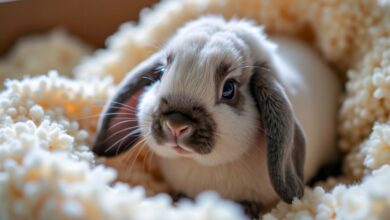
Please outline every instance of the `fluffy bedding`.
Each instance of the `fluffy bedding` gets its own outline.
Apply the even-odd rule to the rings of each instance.
[[[0,220],[17,219],[247,219],[240,208],[230,201],[225,201],[212,192],[201,193],[194,201],[184,200],[173,204],[171,199],[166,193],[170,192],[154,165],[152,155],[147,150],[135,149],[119,157],[107,160],[95,157],[90,150],[99,114],[105,102],[114,91],[116,85],[128,71],[156,50],[185,22],[207,14],[219,14],[227,18],[237,17],[251,19],[264,26],[268,33],[288,34],[305,41],[317,49],[322,55],[339,73],[340,79],[345,81],[345,92],[341,100],[339,115],[339,147],[343,155],[342,161],[343,169],[341,176],[331,177],[314,188],[306,187],[304,198],[294,200],[292,204],[280,203],[268,213],[264,214],[265,219],[390,219],[390,132],[390,8],[387,0],[243,0],[184,0],[180,1],[168,0],[142,11],[140,21],[136,23],[125,23],[107,40],[106,47],[91,54],[90,47],[62,31],[56,31],[43,36],[35,36],[21,41],[8,56],[0,60],[0,80],[27,75],[37,75],[47,71],[44,75],[4,81],[5,87],[0,94]]]

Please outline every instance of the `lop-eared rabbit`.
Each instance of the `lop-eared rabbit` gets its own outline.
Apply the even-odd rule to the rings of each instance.
[[[284,37],[275,38],[268,40],[260,27],[246,20],[235,20],[227,21],[219,17],[204,17],[186,24],[157,52],[137,66],[123,79],[116,93],[107,104],[102,115],[93,151],[100,156],[114,156],[131,148],[136,141],[142,140],[158,157],[159,166],[166,181],[176,191],[192,197],[203,191],[214,190],[225,198],[237,201],[244,201],[257,207],[268,207],[280,199],[286,202],[292,202],[293,198],[303,196],[305,182],[314,176],[322,165],[332,160],[335,156],[336,111],[341,87],[336,76],[322,60],[319,55],[303,43]]]

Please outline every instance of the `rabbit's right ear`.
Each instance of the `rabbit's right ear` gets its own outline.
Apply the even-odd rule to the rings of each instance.
[[[140,93],[145,86],[149,85],[161,77],[161,71],[163,71],[162,58],[162,52],[153,55],[133,69],[123,80],[120,84],[116,93],[106,104],[101,116],[98,127],[97,134],[92,150],[95,153],[100,156],[115,156],[128,149],[134,144],[140,135],[138,128],[137,130],[136,114],[135,110]]]
[[[305,138],[300,126],[295,117],[292,108],[286,95],[282,87],[275,78],[275,73],[266,65],[256,64],[250,82],[250,89],[260,115],[261,125],[267,141],[267,162],[270,179],[276,193],[286,202],[291,203],[294,197],[300,198],[303,195],[304,185],[303,169],[305,157]]]

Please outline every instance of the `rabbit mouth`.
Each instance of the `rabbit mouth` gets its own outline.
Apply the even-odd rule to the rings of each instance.
[[[194,152],[188,149],[185,149],[185,148],[178,145],[177,145],[172,148],[178,153],[182,155],[188,155],[193,153]]]

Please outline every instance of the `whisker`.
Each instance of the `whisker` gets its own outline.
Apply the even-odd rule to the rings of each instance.
[[[133,110],[137,109],[133,107],[126,104],[114,101],[111,101],[111,103],[117,104],[124,107],[126,109]]]
[[[140,134],[139,136],[135,138],[131,141],[125,144],[127,145],[123,146],[126,148],[130,148],[129,149],[126,153],[130,155],[131,155],[131,152],[135,150],[135,148],[130,146],[135,143],[135,142],[139,140]],[[116,153],[118,154],[118,148]],[[122,140],[121,145],[123,142]]]
[[[139,136],[136,137],[131,141],[125,145],[124,144],[125,149],[129,147],[127,146],[130,146],[138,140]],[[119,153],[119,151],[122,146],[122,145],[125,140],[124,138],[120,143],[118,148],[117,146],[116,155],[120,154]],[[131,149],[130,150],[131,152]]]
[[[126,147],[130,144],[130,145],[134,143],[134,142],[138,140],[141,135],[141,132],[139,127],[137,128],[136,128],[132,131],[130,132],[130,136],[128,137],[135,135],[137,136],[131,141],[130,142],[130,143],[126,144],[125,147]],[[119,147],[117,149],[116,153],[118,154],[119,149],[121,148],[122,144],[126,139],[123,139],[120,143]]]
[[[131,153],[130,152],[137,149],[137,146],[145,140],[144,138],[141,138],[141,141],[140,141],[133,146],[131,148],[128,152],[128,156],[127,157],[124,161],[125,161],[125,164],[129,163],[133,154]],[[126,144],[126,148],[129,144],[133,144],[135,142],[133,141],[130,143]]]
[[[120,142],[122,143],[124,140],[130,137],[140,131],[137,130],[139,129],[135,129],[135,130],[126,135],[117,141],[104,151],[106,152],[110,150],[116,145]],[[119,151],[118,148],[117,151]]]
[[[151,152],[151,156],[149,158],[147,162],[148,164],[149,170],[152,166],[151,163],[153,162],[152,158],[154,157],[154,153],[150,148],[149,152]]]
[[[139,121],[138,118],[123,117],[116,117],[115,120],[120,120],[118,119],[123,120],[131,120],[133,122],[137,122]],[[146,123],[152,123],[152,120],[150,119],[143,119],[142,121]]]
[[[136,148],[136,147],[140,146],[136,154],[135,159],[134,157],[130,167],[129,168],[129,172],[131,172],[136,161],[138,157],[143,150],[144,147],[146,146],[144,142],[145,142],[145,139],[142,139],[141,141],[137,143],[134,147],[135,150]],[[129,157],[129,161],[131,158],[132,157]]]
[[[84,120],[88,119],[95,118],[103,116],[116,115],[125,115],[134,116],[134,113],[126,113],[116,112],[114,113],[106,113],[91,115],[84,117],[77,118],[76,120]]]
[[[133,113],[137,112],[137,109],[136,108],[132,109],[127,108],[122,106],[110,106],[111,109],[118,109],[118,110],[123,108],[125,112],[129,112],[128,113],[130,112]]]
[[[125,120],[117,122],[113,125],[108,128],[107,130],[113,129],[115,127],[121,124],[132,122],[136,122],[139,121],[135,119],[121,118],[115,118],[118,119],[125,119]]]
[[[139,120],[135,117],[115,117],[115,120],[120,120],[118,119],[123,120],[130,120],[137,121]]]
[[[126,131],[131,130],[135,128],[138,128],[138,126],[131,126],[133,127],[128,127],[115,132],[105,139],[103,143],[105,143],[111,138],[118,134]]]
[[[236,59],[232,65],[228,70],[227,73],[228,74],[236,70],[242,66],[245,62],[245,61],[239,58],[237,59]],[[233,67],[235,68],[232,68]]]
[[[131,110],[136,110],[136,108],[125,104],[123,103],[118,102],[114,101],[105,101],[103,102],[102,100],[102,103],[94,103],[91,105],[95,106],[102,107],[106,105],[107,103],[108,102],[113,103],[117,105],[119,106],[117,106],[111,105],[110,108],[114,108],[113,107],[117,108],[121,108],[123,107],[124,109]]]
[[[219,137],[222,138],[223,138],[223,136],[229,135],[225,133],[220,131],[215,131],[215,133],[214,134]]]
[[[138,143],[134,146],[129,147],[130,149],[125,153],[127,154],[125,158],[123,160],[125,164],[129,163],[130,160],[132,155],[134,154],[131,152],[136,150],[136,147]],[[127,147],[135,142],[136,139],[126,144],[125,147]]]
[[[264,63],[257,65],[248,65],[242,66],[244,63],[244,61],[242,61],[239,63],[234,65],[235,67],[228,70],[228,74],[238,69],[255,68],[261,69],[267,71],[268,71],[271,69]],[[236,61],[239,62],[239,60]]]
[[[249,68],[256,68],[268,71],[270,70],[270,68],[266,66],[258,65],[249,65],[241,67],[242,69]]]
[[[151,152],[152,151],[148,150],[143,161],[143,164],[142,169],[145,173],[147,170],[145,166],[146,162],[146,161]]]

